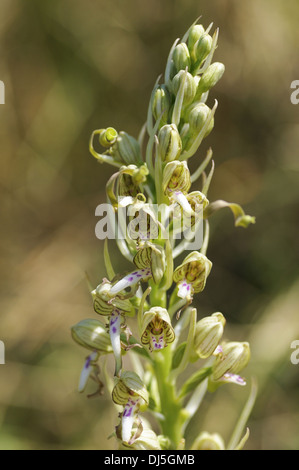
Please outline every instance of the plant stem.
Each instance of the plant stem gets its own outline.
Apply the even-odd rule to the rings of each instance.
[[[157,380],[161,406],[161,412],[165,418],[160,424],[164,435],[168,437],[171,441],[173,449],[177,449],[179,444],[183,437],[183,425],[187,417],[185,411],[182,407],[181,400],[178,399],[175,388],[175,384],[170,378],[172,355],[171,347],[170,346],[155,355],[154,365],[155,375]]]

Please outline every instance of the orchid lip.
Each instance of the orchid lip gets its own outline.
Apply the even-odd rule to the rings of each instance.
[[[129,287],[134,285],[140,281],[149,279],[152,275],[151,270],[149,269],[141,269],[127,275],[115,284],[110,290],[110,295],[116,295],[123,290]]]
[[[122,414],[122,441],[125,442],[129,442],[131,437],[132,428],[134,423],[134,420],[139,408],[140,399],[138,397],[130,398],[124,408],[124,410]]]
[[[185,280],[182,280],[178,285],[178,297],[185,298],[189,298],[191,297],[192,289],[192,285]]]

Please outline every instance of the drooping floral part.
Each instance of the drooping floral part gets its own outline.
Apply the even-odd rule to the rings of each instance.
[[[151,351],[159,351],[163,349],[173,342],[175,338],[175,334],[171,324],[171,321],[168,313],[166,309],[159,307],[152,307],[149,311],[144,313],[142,325],[141,340],[142,344],[147,345]]]
[[[97,361],[99,357],[99,352],[95,351],[89,355],[86,359],[83,368],[81,372],[79,381],[78,390],[81,393],[85,390],[88,380],[90,376],[97,366]]]
[[[112,295],[116,295],[120,292],[126,289],[135,285],[141,281],[146,281],[152,277],[152,273],[150,269],[146,268],[148,269],[140,269],[130,273],[129,274],[125,276],[115,284],[113,286],[110,291]]]
[[[173,280],[177,283],[178,289],[178,296],[182,298],[186,298],[187,300],[191,300],[194,293],[200,292],[205,288],[206,280],[211,270],[212,264],[210,260],[204,255],[198,252],[191,252],[185,259],[182,264],[175,269],[173,276]]]
[[[143,401],[148,405],[149,395],[141,379],[136,373],[129,371],[124,371],[116,381],[116,383],[112,392],[112,398],[115,403],[124,406],[121,416],[121,436],[123,442],[130,442],[134,421],[138,415],[139,408]]]
[[[119,375],[118,374],[122,367],[121,343],[120,337],[121,327],[122,318],[121,311],[117,309],[114,309],[110,316],[109,323],[109,331],[110,337],[115,359],[115,375]]]

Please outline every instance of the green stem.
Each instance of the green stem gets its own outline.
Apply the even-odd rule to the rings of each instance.
[[[178,397],[176,392],[175,381],[171,379],[171,370],[173,351],[170,345],[159,352],[153,353],[153,364],[155,376],[157,381],[161,407],[161,413],[165,418],[160,422],[163,434],[171,440],[173,449],[177,449],[180,442],[183,438],[183,426],[188,416],[182,406],[182,402]],[[151,289],[150,296],[150,302],[151,306],[159,306],[166,309],[166,291],[161,289],[152,282],[150,282]]]
[[[179,400],[177,396],[174,382],[170,378],[170,374],[172,358],[172,354],[171,347],[169,346],[160,352],[155,354],[154,365],[155,375],[157,380],[161,406],[161,412],[164,417],[164,419],[160,422],[163,434],[169,438],[172,444],[173,449],[177,449],[183,437],[183,425],[187,417],[182,405],[181,400]]]

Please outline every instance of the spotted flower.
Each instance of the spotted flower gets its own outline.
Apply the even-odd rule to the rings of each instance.
[[[149,311],[144,313],[142,325],[141,342],[144,345],[148,345],[151,352],[152,351],[157,351],[161,350],[174,341],[175,337],[174,331],[172,327],[169,315],[166,309],[159,307],[152,307]]]
[[[187,256],[181,265],[176,268],[173,275],[173,279],[176,284],[177,282],[178,291],[177,295],[182,298],[186,298],[187,300],[191,300],[194,293],[200,292],[205,288],[206,280],[210,272],[212,265],[211,261],[204,255],[198,252],[194,251]]]

